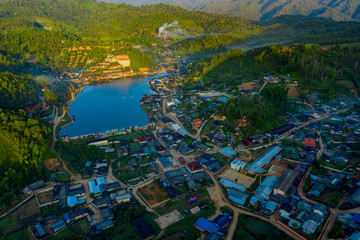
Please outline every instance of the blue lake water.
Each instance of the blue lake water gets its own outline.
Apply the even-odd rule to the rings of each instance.
[[[120,79],[116,81],[105,84],[88,86],[84,86],[83,91],[78,94],[75,101],[69,105],[69,112],[71,116],[75,115],[75,121],[71,124],[64,127],[60,130],[60,136],[67,135],[70,137],[83,135],[118,128],[126,128],[135,126],[146,125],[150,119],[140,107],[140,101],[144,94],[152,94],[153,92],[147,85],[148,80],[162,75],[158,75],[156,76],[150,76],[126,78]]]

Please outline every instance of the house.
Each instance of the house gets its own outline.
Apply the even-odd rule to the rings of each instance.
[[[297,209],[302,210],[308,213],[312,212],[313,208],[313,204],[312,204],[309,202],[305,200],[302,200],[298,201],[297,205]]]
[[[77,200],[79,199],[75,196],[70,196],[66,198],[66,202],[68,207],[70,207],[70,208],[80,204],[82,204],[86,203],[86,199],[81,200]]]
[[[358,231],[356,231],[353,233],[352,234],[347,240],[360,240],[360,232]]]
[[[216,233],[220,228],[211,222],[206,219],[202,217],[195,222],[194,226],[200,230],[200,231],[212,233]]]
[[[231,161],[230,168],[235,170],[237,171],[242,170],[245,168],[246,164],[246,163],[237,159],[235,159],[232,163]]]
[[[229,215],[221,214],[219,215],[214,219],[212,221],[213,224],[221,228],[222,228],[231,221],[231,219]]]
[[[255,196],[257,196],[264,199],[269,200],[271,194],[278,179],[276,176],[267,176],[261,183],[257,188],[255,191]]]
[[[319,226],[314,223],[309,221],[305,221],[301,227],[303,230],[305,232],[309,234],[311,234],[315,233],[315,232],[317,228]]]
[[[236,190],[234,189],[228,189],[227,194],[229,199],[234,202],[238,204],[243,206],[246,202],[249,197],[249,194],[244,193]]]
[[[124,193],[126,194],[117,195],[116,194],[115,199],[117,203],[125,202],[129,202],[131,199],[131,194],[129,193]]]
[[[281,217],[285,218],[286,219],[290,219],[290,216],[293,210],[293,207],[289,204],[282,204],[279,210]]]
[[[310,195],[316,196],[316,197],[320,196],[321,193],[325,190],[326,186],[325,184],[317,181],[315,182],[314,183],[310,189],[308,193]]]
[[[305,138],[304,141],[304,145],[307,147],[311,147],[315,148],[316,147],[316,143],[314,139],[310,138]]]
[[[360,203],[360,190],[351,195],[347,198],[346,202],[354,206]]]
[[[96,232],[94,233],[99,233],[104,230],[113,226],[114,223],[113,220],[107,220],[96,224],[91,227],[92,230]]]
[[[281,176],[277,182],[274,187],[274,194],[285,196],[290,188],[294,183],[296,179],[298,176],[297,172],[296,172],[292,170],[286,170]]]
[[[106,185],[106,189],[109,191],[117,190],[121,188],[121,186],[119,182],[110,182],[112,183],[107,183]]]
[[[89,212],[87,208],[82,208],[84,209],[79,209],[64,215],[64,219],[66,223],[70,223],[71,221],[75,221],[80,219],[88,215]]]
[[[173,165],[168,158],[164,157],[160,157],[158,160],[162,165],[164,169],[166,169],[170,167],[173,167]]]
[[[139,217],[132,220],[132,224],[141,237],[141,238],[145,240],[153,238],[156,235],[151,227],[143,218]]]
[[[190,209],[191,214],[198,214],[200,212],[200,208],[198,206],[194,206],[196,207]]]
[[[189,172],[193,173],[203,171],[203,169],[201,165],[199,163],[195,162],[190,162],[192,163],[188,163],[186,166],[186,167],[189,171]]]
[[[247,188],[241,185],[226,179],[220,179],[220,183],[224,185],[225,187],[229,188],[233,188],[239,191],[244,192],[246,189]]]
[[[61,230],[66,227],[66,224],[64,220],[62,219],[59,220],[55,222],[50,225],[52,230],[55,232],[57,232]]]
[[[106,197],[104,198],[96,199],[93,201],[93,205],[98,208],[105,207],[106,207],[110,205],[111,205],[111,199],[110,197]]]
[[[32,224],[31,230],[33,234],[35,237],[35,238],[39,239],[43,238],[47,236],[47,234],[45,230],[42,225],[38,222],[36,222],[33,226]]]
[[[112,208],[107,207],[109,208],[106,208],[100,211],[100,215],[101,215],[103,220],[105,221],[109,220],[113,220],[114,219],[114,215],[111,209]]]
[[[273,157],[274,157],[283,149],[279,146],[274,146],[260,157],[248,166],[246,169],[247,170],[252,173],[263,173],[266,171],[261,167],[269,163]]]
[[[219,152],[225,156],[230,157],[232,157],[236,155],[238,153],[232,150],[227,148],[222,148],[224,149],[220,149]]]
[[[199,118],[195,119],[194,119],[191,124],[193,127],[200,127],[202,124],[202,120]]]

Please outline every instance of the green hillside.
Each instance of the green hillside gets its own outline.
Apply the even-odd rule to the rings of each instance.
[[[199,1],[195,0],[187,0],[185,1],[173,0],[103,0],[109,2],[126,3],[135,5],[154,4],[162,3],[167,4],[171,4],[181,6],[191,10],[198,10],[235,16],[240,16],[248,19],[265,21],[274,17],[284,15],[307,15],[313,17],[322,17],[337,20],[360,20],[360,6],[358,0],[234,0],[203,0]]]

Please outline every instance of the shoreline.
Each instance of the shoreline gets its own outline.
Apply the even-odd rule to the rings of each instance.
[[[135,128],[142,129],[154,126],[154,123],[149,123],[142,125],[135,125],[127,127],[111,129],[104,130],[97,132],[83,134],[76,136],[68,137],[64,138],[59,135],[62,128],[71,124],[74,122],[73,117],[70,115],[68,106],[76,100],[77,94],[83,90],[84,86],[83,84],[78,91],[71,91],[72,97],[67,103],[63,105],[64,110],[69,116],[72,122],[67,123],[60,127],[58,127],[57,131],[59,138],[66,139],[76,139],[90,137],[94,136],[97,137],[104,137],[123,134]],[[153,92],[151,95],[159,93],[157,91],[150,87],[148,83],[152,80],[158,77],[160,78],[169,74],[165,72],[166,73],[159,73],[150,75],[146,74],[137,74],[129,78],[141,76],[151,78],[146,80],[146,86]],[[122,77],[118,78],[100,82],[93,82],[95,83],[84,85],[86,86],[105,85],[118,81],[125,79]],[[141,110],[145,113],[147,117],[149,117],[147,113],[142,109]],[[139,101],[139,105],[141,105],[140,100]]]

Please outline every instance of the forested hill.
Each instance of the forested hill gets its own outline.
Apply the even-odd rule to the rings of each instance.
[[[280,15],[304,15],[328,18],[335,20],[360,20],[360,2],[357,0],[234,0],[182,0],[104,0],[108,1],[126,3],[137,5],[161,3],[178,5],[193,10],[198,10],[243,17],[248,19],[257,20],[267,20]]]
[[[117,40],[135,35],[143,35],[145,34],[156,35],[158,29],[165,23],[169,23],[176,20],[184,31],[184,33],[193,34],[233,32],[240,31],[242,27],[251,27],[249,21],[239,17],[231,17],[209,13],[188,11],[180,7],[160,4],[161,5],[151,5],[139,7],[123,4],[110,4],[93,0],[74,0],[70,1],[66,0],[52,0],[48,1],[42,0],[0,0],[0,15],[1,23],[0,30],[12,28],[25,20],[33,23],[38,26],[47,26],[54,30],[65,30],[83,39],[104,41],[109,40]]]

